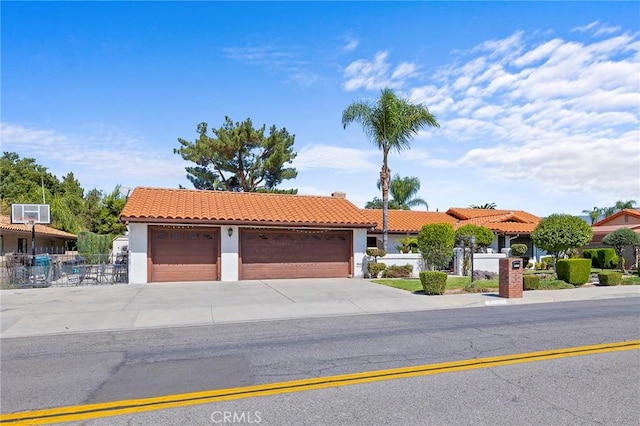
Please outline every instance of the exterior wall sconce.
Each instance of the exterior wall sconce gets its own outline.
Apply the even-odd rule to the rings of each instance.
[[[233,228],[229,227],[228,230],[228,236],[231,237],[232,237],[233,233]]]

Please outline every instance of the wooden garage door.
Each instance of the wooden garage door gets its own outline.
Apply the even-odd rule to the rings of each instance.
[[[150,249],[151,269],[151,282],[199,281],[209,281],[218,279],[218,263],[219,230],[215,228],[192,228],[188,229],[172,228],[155,228],[151,230],[151,245]]]
[[[241,234],[241,279],[309,278],[330,278],[351,276],[351,231],[330,231],[326,232],[243,230]]]

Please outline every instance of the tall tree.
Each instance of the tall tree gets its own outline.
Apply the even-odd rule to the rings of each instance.
[[[582,219],[578,217],[564,214],[553,214],[541,220],[535,229],[531,234],[531,238],[534,244],[541,249],[551,253],[554,259],[556,260],[565,255],[569,250],[579,248],[589,243],[593,236],[593,231],[589,225]]]
[[[588,215],[590,219],[592,225],[596,222],[597,222],[602,213],[602,209],[594,206],[592,210],[583,210],[582,213]]]
[[[624,209],[632,209],[638,203],[634,200],[628,200],[624,201],[619,199],[613,206],[602,208],[602,216],[606,217],[610,216]]]
[[[409,149],[411,140],[422,129],[426,127],[439,127],[439,123],[424,104],[413,104],[409,101],[397,97],[391,89],[386,88],[381,91],[380,98],[374,103],[363,101],[354,102],[343,111],[342,118],[342,124],[344,128],[355,121],[361,124],[365,133],[371,140],[383,153],[383,159],[380,174],[380,180],[382,188],[383,232],[383,249],[388,250],[388,213],[390,178],[390,170],[388,166],[388,154],[392,151],[400,152],[405,149]]]
[[[389,189],[390,197],[387,205],[390,210],[398,209],[409,210],[413,207],[424,205],[428,211],[428,205],[426,201],[416,196],[420,188],[420,180],[416,177],[406,177],[402,178],[397,173],[390,181]],[[382,209],[382,201],[379,197],[375,197],[365,204],[365,209]],[[376,186],[381,190],[381,183],[379,179]]]
[[[36,160],[32,158],[21,158],[17,153],[11,152],[4,152],[0,160],[0,188],[1,204],[0,209],[3,214],[9,214],[12,203],[20,203],[43,204],[43,187],[45,194],[45,198],[59,191],[59,187],[60,183],[57,177],[49,172],[47,168],[36,163]]]
[[[486,203],[481,205],[477,205],[473,204],[469,206],[470,208],[475,209],[486,209],[495,210],[497,206],[496,205],[496,204],[492,202],[493,203]]]
[[[112,192],[108,194],[101,200],[100,207],[98,211],[98,216],[97,233],[103,235],[109,234],[115,237],[116,236],[124,234],[126,230],[126,225],[120,221],[120,215],[126,203],[126,198],[121,194],[119,185],[117,185]]]
[[[420,180],[416,177],[411,176],[402,178],[397,174],[390,180],[390,194],[394,202],[403,210],[409,210],[413,207],[421,206],[425,206],[428,211],[428,203],[424,199],[417,197],[417,195],[420,189]]]
[[[187,177],[197,189],[252,192],[260,190],[274,190],[283,180],[294,179],[297,175],[296,168],[284,166],[291,163],[296,156],[293,147],[295,135],[290,135],[286,128],[278,129],[273,125],[269,130],[269,134],[265,136],[265,126],[255,129],[250,118],[242,122],[233,122],[229,117],[225,117],[225,121],[221,128],[211,130],[213,137],[207,135],[208,127],[207,123],[200,123],[197,127],[198,138],[193,143],[179,137],[180,148],[174,149],[174,153],[179,154],[185,160],[195,163],[195,167],[186,167]]]

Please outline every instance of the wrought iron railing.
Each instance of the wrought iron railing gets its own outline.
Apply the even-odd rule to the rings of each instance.
[[[0,288],[31,288],[59,286],[95,285],[128,283],[128,254],[120,254],[114,258],[111,254],[92,254],[88,255],[68,254],[53,254],[45,253],[33,255],[13,253],[8,253],[3,256],[3,266],[0,275]]]

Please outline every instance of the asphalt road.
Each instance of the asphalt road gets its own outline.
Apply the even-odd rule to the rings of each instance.
[[[0,352],[1,412],[5,413],[253,385],[369,371],[640,339],[640,306],[638,298],[433,311],[159,329],[124,332],[78,334],[2,340]],[[589,355],[465,371],[250,398],[91,420],[84,424],[342,424],[640,424],[640,350]]]

